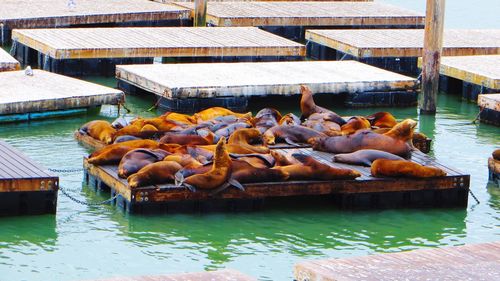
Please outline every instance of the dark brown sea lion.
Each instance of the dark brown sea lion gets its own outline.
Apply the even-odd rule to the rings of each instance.
[[[338,162],[356,165],[371,166],[372,162],[377,159],[403,160],[404,158],[390,153],[378,150],[370,149],[363,149],[351,153],[345,154],[337,154],[333,156],[333,161]]]
[[[134,136],[127,135],[124,135],[120,136],[116,138],[115,139],[113,143],[119,143],[127,141],[136,140],[140,140],[141,138]]]
[[[288,113],[281,118],[278,123],[280,125],[301,125],[301,121],[299,117],[292,113]]]
[[[500,149],[497,149],[493,151],[492,156],[494,160],[500,161]]]
[[[372,176],[377,177],[413,177],[418,178],[437,177],[446,176],[446,173],[442,170],[436,167],[427,166],[423,166],[417,163],[405,160],[397,160],[377,159],[372,163],[371,168],[371,172]]]
[[[325,108],[319,106],[315,104],[312,93],[308,87],[304,85],[301,85],[301,97],[300,106],[302,114],[301,119],[306,119],[311,115],[315,113],[321,113],[330,114],[330,120],[340,125],[347,123],[344,119],[337,114],[332,111]]]
[[[373,126],[380,128],[390,128],[394,127],[397,123],[396,119],[394,117],[391,113],[387,112],[378,112],[365,117],[370,121],[372,127]]]
[[[182,167],[179,163],[172,161],[160,161],[148,165],[144,167],[136,173],[132,175],[127,178],[130,188],[136,188],[141,186],[145,186],[153,184],[161,184],[170,182],[174,182],[175,175]]]
[[[234,160],[232,164],[232,169],[231,178],[235,180],[240,183],[268,182],[284,181],[288,179],[289,175],[284,171],[276,169],[271,169],[266,167],[260,168],[255,167],[245,161],[239,160]]]
[[[406,158],[410,155],[411,147],[404,141],[387,136],[375,133],[369,130],[361,130],[351,135],[331,137],[326,137],[312,138],[309,142],[312,146],[314,150],[324,151],[334,153],[349,153],[363,149],[373,149],[380,150],[401,156]]]
[[[341,128],[342,134],[347,135],[352,134],[359,130],[366,129],[370,129],[371,125],[369,121],[365,118],[360,116],[353,116],[348,120],[346,124],[342,125]]]
[[[118,176],[122,178],[126,178],[131,175],[137,172],[146,165],[160,161],[162,161],[166,156],[170,154],[169,152],[159,149],[152,149],[139,148],[130,151],[123,156],[118,166]]]
[[[276,140],[284,140],[286,143],[294,145],[298,143],[306,143],[309,139],[317,137],[326,137],[326,135],[322,133],[306,127],[294,125],[290,126],[279,125],[271,128],[266,131],[263,135],[264,143],[271,145],[276,144]]]
[[[119,162],[126,153],[134,149],[140,148],[155,149],[160,148],[161,145],[157,142],[153,140],[139,140],[126,141],[121,143],[113,144],[107,146],[90,154],[88,161],[91,164],[98,165],[115,164],[119,163]]]
[[[116,133],[116,129],[112,127],[112,126],[108,121],[102,120],[95,120],[87,123],[80,127],[79,132],[82,134],[86,134],[97,140],[104,142],[106,144],[111,144]]]

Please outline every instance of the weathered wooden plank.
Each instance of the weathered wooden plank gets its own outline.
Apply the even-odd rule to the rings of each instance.
[[[124,95],[122,91],[64,76],[40,70],[33,70],[34,76],[28,76],[23,71],[0,72],[0,87],[2,90],[0,93],[0,115],[16,114],[60,110],[98,106],[104,104],[117,104],[123,101]]]
[[[13,40],[51,57],[57,59],[123,58],[166,57],[213,57],[236,56],[240,57],[249,56],[253,57],[264,56],[305,56],[305,49],[303,45],[253,27],[213,28],[174,27],[134,28],[91,28],[14,30],[12,36]]]
[[[416,79],[394,73],[354,61],[306,61],[304,62],[275,62],[247,63],[173,64],[135,65],[117,66],[117,78],[128,83],[160,96],[172,99],[181,98],[243,97],[275,95],[292,95],[300,93],[300,84],[307,84],[314,93],[333,93],[412,90],[416,84]]]
[[[217,26],[395,26],[399,25],[408,26],[414,26],[418,25],[423,26],[424,20],[424,16],[419,13],[397,7],[376,2],[340,2],[336,1],[314,2],[262,2],[258,1],[256,2],[209,2],[207,5],[207,22],[212,25]],[[191,8],[193,17],[194,6],[192,2],[176,2],[176,4],[184,7]]]
[[[20,69],[20,65],[19,62],[4,50],[1,47],[0,50],[0,72],[5,71],[17,70]]]
[[[256,279],[252,277],[246,275],[235,270],[229,269],[222,270],[212,271],[192,273],[187,273],[164,275],[154,275],[131,277],[119,277],[107,279],[89,280],[87,281],[210,281],[214,280],[227,281],[255,281]]]
[[[498,280],[500,276],[500,241],[480,244],[442,248],[418,250],[396,253],[374,255],[350,258],[334,259],[301,262],[294,266],[294,276],[296,281],[335,280],[399,280],[403,279],[422,280]]]
[[[310,41],[342,52],[358,58],[397,57],[420,57],[422,54],[424,34],[424,30],[412,29],[386,29],[370,30],[367,29],[363,30],[306,30],[306,39]],[[458,56],[479,55],[500,54],[500,30],[449,29],[444,31],[443,46],[442,54],[445,56]]]

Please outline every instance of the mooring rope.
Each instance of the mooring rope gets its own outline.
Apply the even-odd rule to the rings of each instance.
[[[63,195],[64,195],[73,201],[80,204],[88,206],[94,206],[105,205],[110,203],[116,199],[120,194],[118,193],[114,196],[106,200],[99,202],[91,202],[91,203],[83,201],[75,197],[67,192],[63,187],[59,186],[59,189]]]
[[[479,203],[480,205],[480,202],[474,194],[470,188],[469,187],[469,192],[473,198],[474,198],[478,205]]]

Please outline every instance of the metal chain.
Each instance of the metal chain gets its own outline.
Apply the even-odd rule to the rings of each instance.
[[[469,192],[473,198],[474,198],[478,205],[479,203],[480,205],[480,202],[474,194],[470,188],[469,187]]]
[[[69,173],[80,172],[84,170],[83,168],[69,169],[55,169],[49,168],[48,170],[52,172],[61,173]]]
[[[86,202],[76,198],[67,192],[63,187],[59,186],[59,190],[62,191],[60,192],[70,199],[75,202],[83,205],[90,206],[94,206],[105,205],[109,203],[110,203],[117,198],[120,194],[118,193],[114,196],[109,199],[100,202],[90,203]]]

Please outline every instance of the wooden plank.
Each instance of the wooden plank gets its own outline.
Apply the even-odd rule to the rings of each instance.
[[[498,112],[500,112],[500,93],[498,94],[483,94],[478,96],[478,104],[481,109],[485,109],[484,108],[492,110]]]
[[[253,27],[213,28],[174,27],[138,28],[90,28],[56,29],[14,30],[12,36],[13,40],[56,59],[120,58],[143,57],[208,57],[241,56],[305,56],[305,49],[303,45]]]
[[[422,55],[424,36],[424,31],[416,29],[384,29],[372,30],[367,29],[363,30],[306,30],[306,40],[334,49],[353,56],[359,58],[392,57],[419,57]],[[453,29],[444,30],[443,47],[442,55],[447,56],[460,56],[479,55],[500,54],[500,29],[493,30]]]
[[[207,22],[212,25],[217,26],[396,26],[400,25],[407,26],[423,26],[424,18],[422,14],[409,10],[389,5],[376,2],[343,2],[333,1],[317,2],[313,1],[309,2],[269,2],[253,1],[251,2],[209,2],[207,5]],[[192,2],[176,2],[177,5],[191,9],[193,17],[194,6]]]
[[[117,104],[123,101],[124,95],[122,91],[80,80],[44,71],[40,70],[34,70],[34,76],[26,76],[23,71],[0,72],[0,87],[2,90],[0,93],[0,115],[27,113],[90,107],[97,106],[104,104]]]
[[[154,275],[131,277],[117,277],[108,279],[88,280],[89,281],[208,281],[212,280],[229,281],[256,281],[257,279],[246,275],[235,270],[229,269],[223,269],[225,270],[209,271],[205,272],[189,273],[174,274],[164,275]]]
[[[86,25],[102,23],[117,23],[141,21],[151,22],[155,21],[185,19],[189,18],[189,10],[176,5],[162,4],[144,0],[108,0],[104,1],[96,0],[75,1],[75,7],[68,7],[68,0],[39,0],[35,1],[27,0],[2,0],[2,9],[0,9],[0,22],[4,23],[5,27],[9,29],[20,28],[57,27],[72,25]]]
[[[415,79],[354,61],[300,61],[298,62],[270,62],[248,63],[213,63],[179,64],[129,65],[117,66],[116,77],[125,82],[146,90],[160,96],[173,99],[178,98],[246,97],[253,96],[282,95],[292,95],[300,93],[300,84],[307,84],[314,93],[332,93],[413,90],[417,84]]]
[[[5,71],[18,70],[20,69],[20,65],[18,61],[14,58],[11,55],[1,48],[0,49],[0,72]]]
[[[300,262],[294,266],[294,276],[296,281],[335,280],[405,280],[409,279],[416,280],[498,280],[500,276],[500,241],[488,243],[442,248],[417,250],[397,253],[381,254],[351,258],[333,259]]]

